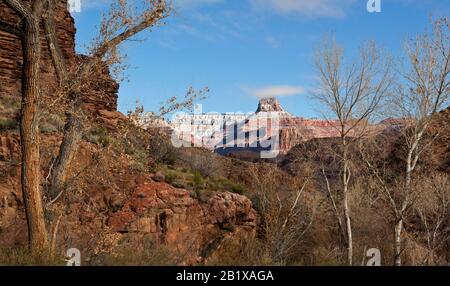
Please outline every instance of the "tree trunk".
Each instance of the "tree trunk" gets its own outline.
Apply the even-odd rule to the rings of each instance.
[[[37,104],[39,92],[38,82],[39,80],[40,55],[41,50],[39,32],[39,24],[38,19],[26,24],[23,42],[22,100],[21,121],[20,127],[22,159],[22,171],[21,176],[22,190],[28,226],[29,244],[31,251],[35,253],[42,251],[48,247],[48,242],[42,198],[40,190],[40,164],[39,133],[37,113]]]
[[[396,224],[394,228],[394,253],[395,255],[394,260],[395,266],[400,266],[402,265],[401,256],[401,237],[403,225],[403,221],[401,218]]]
[[[69,94],[72,101],[70,110],[66,114],[66,122],[63,140],[51,175],[51,179],[47,194],[50,202],[56,201],[65,188],[69,167],[77,150],[78,144],[81,139],[81,125],[76,115],[80,116],[81,112],[78,94]],[[64,85],[67,79],[67,67],[58,42],[56,33],[56,29],[53,17],[54,8],[56,0],[48,1],[48,8],[44,22],[44,27],[50,52],[59,82],[60,87]]]
[[[349,266],[353,266],[353,246],[352,229],[350,215],[347,195],[348,194],[344,193],[344,215],[346,220],[347,238],[347,240],[348,262]]]
[[[346,138],[344,137],[342,138],[343,156],[343,171],[342,175],[343,185],[343,195],[344,211],[344,215],[346,223],[347,241],[347,249],[348,263],[351,267],[353,264],[353,245],[352,228],[351,223],[350,210],[348,202],[348,190],[349,178],[350,174],[349,170],[347,154],[347,145]]]
[[[81,127],[79,122],[77,118],[72,114],[67,115],[67,122],[65,128],[63,141],[61,145],[59,154],[57,159],[52,173],[52,177],[50,185],[49,195],[51,199],[54,199],[64,190],[67,178],[68,169],[77,150],[78,144],[81,139]]]
[[[401,255],[402,239],[401,234],[402,236],[403,224],[403,215],[408,205],[411,192],[412,173],[414,169],[414,165],[412,157],[413,151],[416,147],[414,147],[409,150],[408,155],[406,161],[405,192],[405,196],[402,203],[400,211],[400,217],[396,223],[394,227],[394,266],[402,266]],[[414,144],[414,146],[419,143],[417,140]]]
[[[343,202],[344,200],[344,214],[346,222],[347,240],[347,245],[348,263],[351,267],[353,264],[353,243],[352,230],[350,214],[350,209],[348,203],[348,183],[344,183]],[[347,178],[347,175],[344,175],[344,178]]]

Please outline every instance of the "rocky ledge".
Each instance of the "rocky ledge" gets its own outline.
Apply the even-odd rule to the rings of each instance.
[[[251,233],[255,230],[257,216],[249,199],[241,195],[230,193],[217,193],[205,203],[191,197],[190,192],[183,189],[177,189],[163,182],[147,182],[138,187],[131,197],[123,202],[123,207],[109,217],[107,224],[114,233],[131,235],[138,239],[147,236],[152,237],[154,241],[165,245],[184,258],[182,264],[193,264],[203,262],[213,251],[219,247],[222,240],[242,231]]]

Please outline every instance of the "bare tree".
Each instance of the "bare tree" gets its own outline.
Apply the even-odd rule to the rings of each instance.
[[[397,93],[393,94],[387,111],[389,115],[402,119],[403,126],[399,129],[404,150],[404,175],[403,180],[394,179],[392,174],[387,174],[387,168],[382,168],[376,161],[380,159],[371,157],[366,151],[361,149],[362,158],[366,163],[375,182],[375,186],[384,197],[393,219],[394,249],[394,265],[402,266],[403,240],[403,230],[408,211],[414,208],[421,219],[425,229],[429,229],[430,223],[426,219],[420,199],[423,195],[421,190],[415,187],[414,180],[414,175],[417,171],[417,167],[425,151],[430,148],[439,135],[439,132],[430,139],[426,132],[435,116],[448,102],[449,96],[449,87],[450,59],[449,24],[446,18],[438,20],[434,25],[432,32],[420,36],[408,42],[405,47],[408,63],[407,72],[402,73],[404,80],[399,86]],[[441,201],[437,207],[446,201]],[[439,212],[443,212],[440,207]]]
[[[425,241],[428,251],[427,255],[424,258],[422,264],[435,265],[439,262],[436,259],[436,253],[450,238],[445,230],[445,226],[448,221],[448,216],[450,208],[450,177],[446,174],[437,174],[428,178],[422,179],[420,184],[416,187],[420,188],[419,198],[414,205],[415,210],[420,219],[424,231],[423,240]]]
[[[108,15],[103,18],[99,34],[92,43],[89,54],[78,66],[70,70],[64,65],[64,60],[55,37],[47,36],[49,43],[50,49],[60,83],[60,88],[56,91],[57,97],[51,104],[60,105],[65,103],[66,111],[66,123],[63,141],[52,174],[48,195],[54,197],[64,190],[64,184],[67,178],[68,168],[77,149],[78,143],[81,138],[81,120],[83,116],[80,102],[84,90],[88,89],[91,78],[101,73],[107,67],[120,65],[122,60],[118,48],[124,42],[133,38],[138,34],[159,24],[165,18],[169,16],[172,10],[166,1],[154,0],[146,0],[140,10],[133,9],[127,1],[118,1],[112,4]],[[52,0],[49,3],[48,16],[45,20],[46,33],[54,34],[54,24],[52,20]]]
[[[395,170],[392,172],[389,168],[389,166],[385,166],[384,158],[380,158],[379,156],[385,146],[381,146],[376,142],[365,141],[367,142],[361,142],[359,150],[362,159],[368,170],[368,175],[367,179],[369,183],[368,190],[374,189],[377,193],[381,195],[380,197],[384,203],[385,208],[381,208],[383,215],[392,227],[394,235],[394,263],[401,254],[403,250],[397,239],[397,224],[400,217],[405,220],[407,208],[402,212],[398,202],[398,194],[402,189],[396,177]],[[409,195],[409,204],[411,205],[418,199],[417,194],[411,191]]]
[[[172,8],[165,0],[144,0],[141,6],[135,9],[126,0],[117,0],[112,4],[109,14],[103,18],[98,37],[94,41],[90,49],[89,57],[82,57],[81,62],[74,67],[67,66],[60,49],[55,30],[53,10],[56,4],[56,0],[37,0],[33,1],[17,0],[1,0],[11,8],[23,20],[16,26],[0,21],[0,29],[20,37],[23,47],[22,98],[21,126],[22,164],[22,190],[26,208],[30,249],[35,253],[46,249],[49,245],[42,201],[39,150],[39,120],[38,99],[50,99],[47,105],[50,108],[58,108],[66,110],[66,126],[64,132],[64,138],[52,174],[50,193],[52,197],[60,191],[66,179],[68,168],[76,151],[77,144],[80,139],[81,95],[89,87],[89,83],[106,67],[120,63],[121,58],[118,49],[123,42],[131,39],[143,31],[148,30],[160,24],[162,20],[170,15]],[[39,82],[42,34],[40,32],[41,22],[44,25],[45,35],[59,82],[57,89],[39,98],[43,89]]]
[[[404,184],[401,194],[401,198],[398,202],[397,207],[398,214],[395,229],[395,265],[401,266],[401,253],[402,235],[405,211],[411,206],[413,197],[413,189],[412,180],[421,156],[434,140],[429,141],[425,140],[426,132],[435,114],[448,104],[450,91],[450,21],[446,18],[441,18],[434,23],[432,32],[419,36],[405,44],[405,50],[408,62],[407,72],[403,73],[404,81],[400,87],[396,97],[393,101],[396,117],[405,118],[406,127],[401,130],[405,142],[404,146],[406,155]]]
[[[381,53],[374,43],[368,43],[360,49],[358,58],[351,63],[345,62],[343,49],[336,44],[334,40],[326,40],[316,54],[316,66],[320,80],[320,86],[314,97],[329,109],[333,117],[337,119],[337,124],[334,120],[329,122],[336,127],[339,135],[339,144],[335,151],[340,167],[340,185],[338,189],[342,194],[342,201],[344,217],[344,223],[338,218],[339,225],[345,224],[346,233],[347,253],[348,264],[353,265],[353,238],[351,220],[351,211],[349,203],[349,188],[352,174],[349,150],[351,145],[368,134],[370,121],[377,111],[384,96],[389,93],[392,81],[391,72],[391,64],[389,58]],[[333,207],[337,204],[333,198]]]
[[[301,240],[314,222],[315,207],[312,203],[312,210],[306,207],[308,198],[306,195],[306,190],[310,181],[308,178],[301,183],[295,182],[292,187],[296,189],[280,189],[278,174],[271,169],[264,171],[264,174],[259,173],[253,168],[250,173],[254,186],[256,190],[257,208],[262,217],[261,230],[267,251],[273,263],[280,265],[284,265],[295,252]]]

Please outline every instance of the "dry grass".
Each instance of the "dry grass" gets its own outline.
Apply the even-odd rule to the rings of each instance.
[[[31,254],[28,249],[23,247],[12,248],[0,247],[0,266],[65,266],[65,261],[63,256],[52,255],[49,251],[45,251],[41,253],[37,254]]]

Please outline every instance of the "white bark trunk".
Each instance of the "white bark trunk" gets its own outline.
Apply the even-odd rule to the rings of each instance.
[[[348,164],[347,151],[348,153],[346,138],[344,137],[342,138],[343,152],[343,172],[342,176],[343,186],[343,195],[344,211],[344,215],[346,223],[347,243],[347,253],[348,265],[353,266],[353,240],[351,220],[350,213],[350,208],[348,202],[348,191],[350,176],[350,172]]]
[[[403,221],[401,218],[396,224],[394,228],[394,248],[395,258],[394,260],[395,266],[400,266],[402,265],[401,254],[402,242],[401,238],[403,226]]]

